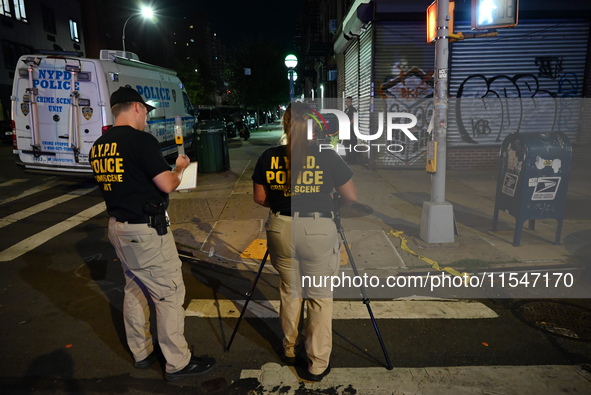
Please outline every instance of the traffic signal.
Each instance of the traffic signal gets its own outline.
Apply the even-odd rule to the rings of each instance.
[[[434,43],[436,40],[438,35],[437,22],[437,0],[427,7],[427,43]],[[448,33],[452,34],[454,30],[454,13],[455,5],[454,1],[449,1],[449,5],[448,14],[449,18],[448,25]]]
[[[518,14],[519,0],[472,0],[472,14],[471,23],[472,29],[476,30],[491,29],[507,27],[514,27],[518,22]]]
[[[430,5],[428,6],[427,11],[427,43],[433,43],[436,38],[437,10],[437,2],[435,1]]]

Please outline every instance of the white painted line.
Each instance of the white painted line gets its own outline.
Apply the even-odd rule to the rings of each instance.
[[[90,219],[106,210],[105,202],[102,202],[85,210],[76,215],[73,216],[64,221],[42,231],[20,242],[5,250],[0,252],[0,262],[5,262],[13,260],[28,252],[42,244],[59,235]]]
[[[393,251],[394,251],[399,260],[402,264],[401,268],[405,268],[404,269],[408,268],[402,257],[399,253],[398,250],[393,243],[391,239],[386,232],[383,231],[385,239],[386,239],[391,246]]]
[[[232,190],[231,194],[234,194],[234,190],[237,188],[238,184],[242,178],[242,177],[248,168],[252,160],[248,160],[248,161],[240,175],[237,179]],[[227,202],[226,203],[227,205]]]
[[[20,195],[0,200],[0,205],[4,204],[23,198],[42,191],[49,189],[55,186],[63,183],[63,181],[55,180],[51,180],[45,184],[34,187],[23,192]]]
[[[0,183],[0,187],[5,187],[14,185],[19,183],[26,182],[29,180],[27,179],[12,179],[14,180],[10,180],[3,183]]]
[[[301,380],[293,367],[283,366],[272,362],[264,365],[259,369],[242,370],[240,379],[257,379],[260,385],[255,392],[262,394],[277,394],[293,395],[310,391],[314,393],[353,393],[361,395],[422,394],[475,394],[534,394],[591,393],[591,374],[582,367],[577,365],[491,366],[457,366],[406,368],[395,368],[389,371],[385,367],[357,368],[332,368],[330,373],[320,382],[316,383]]]
[[[91,192],[98,188],[98,185],[91,188],[82,188],[69,193],[36,205],[12,214],[0,219],[0,228],[6,226],[23,219],[40,212],[57,205],[78,197],[82,196]]]
[[[475,319],[496,318],[499,316],[495,312],[480,302],[440,300],[393,300],[387,301],[377,300],[370,303],[375,318],[382,319]],[[186,310],[186,315],[205,318],[238,318],[244,304],[245,300],[234,300],[192,299]],[[355,301],[344,301],[334,300],[333,319],[365,319],[369,317],[367,307],[361,300]],[[250,300],[244,317],[278,318],[279,300]]]

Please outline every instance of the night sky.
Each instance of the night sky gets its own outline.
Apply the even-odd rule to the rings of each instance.
[[[290,51],[292,47],[296,24],[299,20],[300,10],[300,1],[258,0],[245,1],[231,0],[196,0],[190,2],[184,1],[166,2],[167,6],[161,8],[161,12],[177,16],[189,16],[199,12],[205,15],[210,24],[212,32],[216,33],[228,48],[232,48],[236,45],[247,42],[266,41],[276,41],[283,50]]]

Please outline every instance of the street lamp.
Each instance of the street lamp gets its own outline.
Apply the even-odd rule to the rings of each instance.
[[[141,11],[137,13],[130,15],[126,20],[123,27],[122,38],[123,53],[124,51],[125,53],[125,32],[126,26],[130,19],[131,19],[136,16],[140,15],[147,19],[151,19],[155,16],[151,7],[143,6],[142,5]]]
[[[285,60],[285,64],[288,69],[288,73],[290,84],[290,101],[293,101],[295,96],[294,91],[294,82],[297,77],[297,74],[296,74],[294,69],[297,65],[298,61],[296,56],[292,54],[290,54],[286,56]]]

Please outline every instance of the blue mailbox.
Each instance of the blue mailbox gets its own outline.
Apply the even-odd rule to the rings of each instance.
[[[499,210],[504,210],[514,217],[516,221],[513,243],[514,246],[520,246],[522,229],[525,221],[529,219],[529,229],[534,230],[536,219],[557,219],[557,227],[555,244],[560,244],[560,239],[567,196],[567,192],[572,156],[572,147],[568,138],[563,132],[551,132],[547,133],[516,133],[508,135],[504,140],[501,147],[500,156],[493,223],[493,230],[497,230],[498,216]]]

